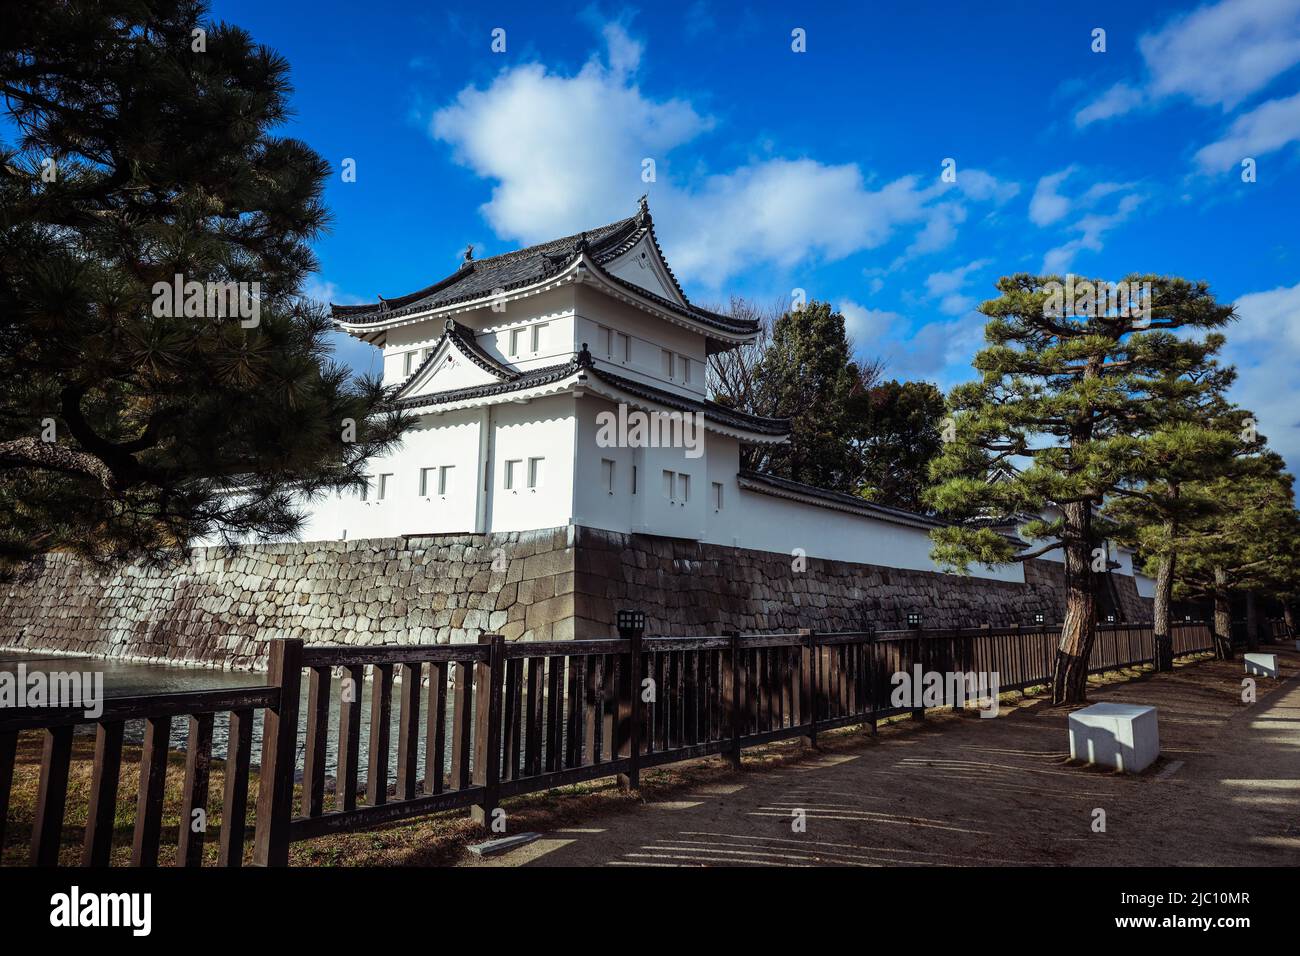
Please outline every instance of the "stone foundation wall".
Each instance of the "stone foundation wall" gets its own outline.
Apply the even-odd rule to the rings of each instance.
[[[482,633],[502,633],[509,641],[612,637],[617,608],[644,610],[650,635],[699,635],[734,630],[902,628],[909,612],[920,611],[925,627],[1032,624],[1040,611],[1049,623],[1060,622],[1064,608],[1063,567],[1050,562],[1030,562],[1024,584],[814,559],[796,571],[790,556],[666,538],[569,527],[507,534],[461,535],[249,546],[233,554],[219,549],[196,549],[185,562],[160,567],[137,563],[105,569],[59,555],[48,556],[15,581],[0,585],[0,647],[150,661],[199,663],[232,668],[263,668],[267,640],[291,637],[314,643],[385,644],[476,641]],[[1130,578],[1116,576],[1116,589],[1128,620],[1148,620],[1151,613]]]
[[[1044,612],[1046,621],[1061,621],[1064,609],[1063,577],[1058,583],[1047,570],[1025,584],[808,558],[804,570],[794,570],[791,556],[653,536],[625,534],[581,528],[577,541],[575,612],[578,638],[608,636],[618,607],[642,609],[647,616],[647,634],[700,635],[732,630],[859,629],[874,623],[879,629],[905,628],[909,611],[920,611],[925,627],[1032,624],[1035,613]]]
[[[129,660],[201,663],[238,669],[265,667],[267,639],[302,638],[313,643],[376,644],[474,641],[484,632],[504,633],[509,639],[561,639],[573,637],[573,528],[544,531],[248,546],[233,555],[216,548],[196,549],[186,562],[161,567],[135,563],[106,570],[60,555],[49,555],[20,578],[0,586],[0,647],[105,656]]]

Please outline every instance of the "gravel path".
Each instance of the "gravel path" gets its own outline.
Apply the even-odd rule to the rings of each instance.
[[[1029,700],[993,719],[947,713],[885,726],[876,739],[858,731],[828,739],[823,749],[775,766],[749,768],[664,798],[594,817],[579,826],[549,831],[537,842],[490,860],[467,859],[467,865],[591,866],[606,865],[1075,865],[1300,865],[1300,652],[1282,650],[1282,681],[1259,680],[1257,703],[1241,703],[1243,663],[1209,661],[1180,666],[1172,673],[1092,688],[1089,699],[1156,705],[1163,756],[1141,776],[1127,776],[1068,764],[1067,711]],[[804,811],[806,831],[793,831],[793,813]],[[1097,809],[1105,811],[1105,832],[1093,832]]]

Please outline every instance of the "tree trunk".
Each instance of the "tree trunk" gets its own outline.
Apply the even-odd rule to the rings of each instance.
[[[1247,639],[1247,651],[1256,653],[1259,649],[1259,622],[1256,598],[1254,590],[1247,590],[1246,595]]]
[[[1283,602],[1283,618],[1286,629],[1286,637],[1294,639],[1296,634],[1295,627],[1293,605],[1289,602]]]
[[[1173,669],[1173,645],[1170,624],[1170,614],[1176,559],[1176,555],[1171,550],[1161,557],[1158,569],[1154,599],[1154,664],[1156,671],[1168,671]],[[1165,529],[1171,529],[1173,524],[1168,524]]]
[[[1213,591],[1214,605],[1214,622],[1213,626],[1216,652],[1216,657],[1221,660],[1230,660],[1234,659],[1231,635],[1231,606],[1226,573],[1222,567],[1215,569],[1215,586]]]
[[[1066,534],[1071,535],[1065,546],[1065,565],[1067,600],[1061,640],[1057,651],[1053,684],[1053,704],[1086,702],[1088,661],[1095,636],[1096,610],[1095,576],[1090,567],[1091,511],[1087,502],[1064,505]]]

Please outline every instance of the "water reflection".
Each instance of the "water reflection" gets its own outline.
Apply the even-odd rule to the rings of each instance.
[[[0,671],[16,672],[19,663],[25,663],[27,670],[102,672],[105,698],[266,686],[266,674],[189,666],[130,662],[87,657],[49,656],[3,648],[0,652]],[[337,767],[339,707],[342,680],[337,676],[332,680],[325,776],[332,779]],[[361,693],[360,776],[364,782],[369,758],[371,682],[368,678]],[[395,781],[400,712],[397,688],[401,686],[395,679],[390,724],[389,784]],[[298,780],[304,767],[308,680],[304,671],[299,711],[298,753],[295,760]],[[224,759],[227,751],[229,713],[215,715],[213,733],[213,758]],[[189,720],[179,716],[171,722],[170,747],[181,752],[186,750]],[[422,720],[418,751],[417,776],[422,780],[425,762],[424,708],[427,704],[427,687],[421,694]],[[263,718],[254,719],[251,760],[254,767],[260,763]],[[128,743],[139,743],[143,740],[144,720],[127,721],[123,735]],[[449,771],[452,713],[448,707],[446,739],[448,743],[444,771]],[[94,735],[95,724],[79,725],[78,734]]]

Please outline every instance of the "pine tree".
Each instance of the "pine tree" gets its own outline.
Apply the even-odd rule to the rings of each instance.
[[[1159,420],[1129,468],[1129,479],[1116,485],[1102,513],[1117,523],[1112,536],[1133,548],[1143,557],[1145,570],[1156,579],[1153,607],[1156,670],[1170,670],[1173,666],[1173,647],[1170,629],[1170,611],[1178,562],[1178,545],[1185,529],[1192,523],[1210,521],[1223,506],[1223,502],[1185,491],[1188,484],[1223,477],[1246,477],[1258,471],[1259,458],[1265,439],[1257,433],[1251,413],[1228,404],[1222,395],[1235,378],[1235,371],[1210,364],[1191,380],[1175,378],[1158,388],[1153,402]]]
[[[1182,598],[1210,597],[1214,603],[1213,625],[1217,656],[1224,660],[1234,657],[1231,636],[1231,601],[1233,592],[1269,588],[1272,581],[1285,574],[1294,561],[1293,547],[1297,539],[1293,480],[1277,453],[1266,452],[1257,457],[1257,466],[1249,475],[1221,477],[1187,484],[1185,493],[1208,504],[1203,505],[1204,517],[1190,522],[1175,546],[1181,561],[1175,593]]]
[[[999,280],[1000,298],[983,303],[988,346],[973,359],[981,380],[956,387],[949,396],[949,437],[931,472],[937,483],[926,497],[935,509],[962,522],[981,517],[1027,514],[1043,516],[1027,522],[1020,532],[1034,544],[1027,549],[991,528],[961,522],[934,532],[933,557],[943,565],[966,571],[972,562],[995,564],[1029,560],[1059,549],[1065,556],[1066,608],[1053,679],[1054,702],[1084,701],[1089,656],[1095,636],[1096,588],[1093,571],[1106,569],[1105,524],[1094,513],[1119,484],[1132,478],[1132,461],[1142,455],[1142,442],[1159,423],[1152,400],[1170,377],[1192,376],[1221,343],[1221,335],[1199,342],[1172,334],[1174,329],[1213,330],[1233,319],[1232,307],[1217,303],[1205,284],[1155,276],[1130,276],[1120,285],[1020,274]],[[988,481],[990,471],[1021,460],[1028,466],[1007,471],[1006,481]]]
[[[771,447],[764,463],[765,470],[790,479],[840,491],[855,491],[857,470],[851,446],[847,405],[862,380],[859,368],[851,359],[843,317],[826,303],[813,300],[800,309],[788,311],[774,322],[771,341],[758,370],[760,404],[772,414],[790,418],[793,430],[788,444]]]
[[[0,154],[0,558],[14,560],[56,548],[98,557],[164,553],[208,534],[229,539],[292,535],[301,525],[300,500],[360,483],[366,458],[393,445],[406,424],[376,380],[357,381],[330,360],[328,316],[298,296],[303,280],[317,268],[310,246],[329,222],[322,198],[328,165],[303,142],[271,134],[288,115],[288,64],[236,26],[208,22],[201,2],[107,0],[10,6],[0,43],[0,87],[19,138]],[[199,291],[179,302],[165,293],[178,277]],[[211,291],[243,293],[225,300]]]

